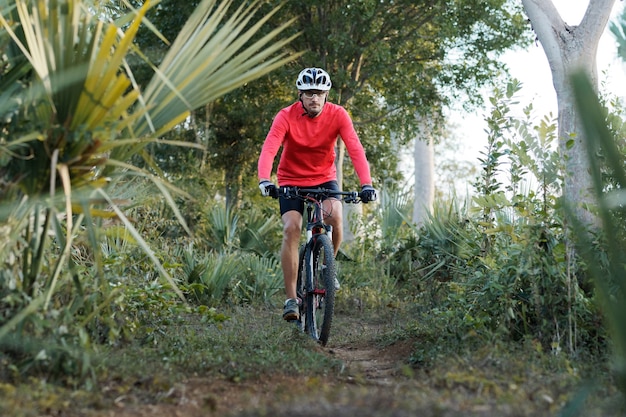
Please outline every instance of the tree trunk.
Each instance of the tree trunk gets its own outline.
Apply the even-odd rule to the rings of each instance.
[[[356,236],[352,231],[351,223],[352,225],[354,218],[358,218],[363,214],[362,204],[343,204],[343,242],[351,242],[355,240]],[[346,155],[345,144],[340,140],[338,140],[336,149],[337,155],[336,161],[337,171],[337,181],[341,190],[343,190],[343,171],[344,159]]]
[[[592,189],[592,181],[589,171],[589,163],[585,145],[584,133],[575,106],[570,80],[570,74],[581,69],[587,73],[592,84],[597,88],[598,80],[596,58],[599,41],[607,25],[615,0],[590,0],[583,18],[578,26],[570,26],[563,21],[553,3],[548,0],[522,0],[522,4],[548,60],[557,97],[558,115],[559,150],[565,162],[564,195],[565,200],[573,209],[578,219],[588,226],[595,228],[598,223],[596,216],[587,208],[595,206]]]
[[[208,155],[208,139],[210,134],[211,122],[211,117],[213,104],[211,103],[204,106],[205,114],[205,120],[203,128],[204,137],[203,135],[202,141],[204,145],[202,151],[202,155],[200,169],[200,173],[203,173],[206,167],[206,163]]]
[[[240,199],[241,185],[242,180],[241,171],[239,168],[227,169],[225,173],[225,199],[226,207],[237,207]]]
[[[434,200],[434,155],[433,138],[432,134],[428,133],[422,138],[416,138],[414,149],[414,191],[413,222],[418,226],[422,226],[432,211]]]
[[[343,170],[344,160],[346,153],[345,145],[342,140],[338,140],[336,148],[336,159],[337,181],[340,189],[343,189]]]

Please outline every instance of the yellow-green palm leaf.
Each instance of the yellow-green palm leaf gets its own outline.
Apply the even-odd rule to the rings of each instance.
[[[227,12],[232,5],[232,0],[218,2],[214,0],[204,0],[189,19],[172,45],[153,78],[147,86],[143,95],[147,109],[147,118],[138,120],[134,127],[135,134],[140,136],[153,132],[160,133],[169,129],[187,117],[189,111],[200,107],[215,100],[226,93],[271,71],[298,57],[301,54],[290,54],[286,47],[293,38],[275,40],[292,22],[285,23],[252,44],[251,40],[259,30],[279,9],[275,9],[253,24],[251,20],[259,10],[261,2],[257,0],[246,6],[241,6],[229,16]]]
[[[21,188],[29,194],[43,191],[52,172],[51,156],[56,152],[60,161],[69,167],[72,183],[86,184],[91,179],[98,179],[94,168],[106,162],[99,149],[103,143],[114,140],[133,117],[137,117],[140,113],[129,116],[139,96],[139,91],[133,88],[127,75],[121,69],[126,56],[131,48],[134,37],[149,2],[145,4],[125,33],[110,24],[106,26],[92,15],[86,5],[79,0],[16,0],[15,13],[20,25],[13,25],[2,16],[2,23],[4,28],[21,51],[36,74],[36,78],[32,81],[33,101],[29,103],[38,115],[38,129],[43,140],[39,142],[31,142],[26,151],[31,156],[16,163],[16,170],[30,172],[30,181]]]
[[[277,38],[291,22],[286,23],[259,39],[255,39],[256,34],[275,14],[276,10],[255,20],[261,5],[260,0],[253,1],[230,12],[231,1],[204,0],[189,19],[144,92],[136,86],[126,60],[130,54],[142,55],[133,42],[151,1],[117,21],[124,22],[124,29],[114,23],[101,20],[84,0],[0,0],[0,47],[11,43],[10,70],[0,68],[7,77],[0,80],[1,92],[0,117],[8,113],[24,119],[0,136],[0,167],[3,181],[37,202],[30,206],[33,219],[45,219],[41,226],[36,222],[24,235],[36,233],[38,237],[28,237],[29,246],[24,252],[23,273],[29,288],[47,288],[46,306],[60,281],[66,279],[72,241],[81,230],[86,230],[92,248],[97,248],[97,234],[92,219],[102,214],[99,204],[106,200],[105,207],[117,216],[154,262],[157,269],[176,288],[174,283],[112,196],[115,190],[106,186],[105,175],[129,172],[152,180],[184,225],[170,192],[179,192],[164,180],[151,172],[133,166],[128,162],[151,141],[186,118],[190,111],[208,104],[227,92],[266,74],[300,55],[287,53],[290,40]],[[51,233],[63,251],[55,262],[52,279],[36,285]],[[19,245],[8,242],[3,253],[7,256],[19,252]],[[15,87],[4,80],[20,80],[19,87]],[[29,214],[25,213],[23,218],[27,226]],[[73,212],[78,205],[80,214]]]

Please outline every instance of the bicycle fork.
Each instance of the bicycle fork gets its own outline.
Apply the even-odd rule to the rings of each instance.
[[[308,265],[306,272],[306,281],[305,288],[307,292],[323,296],[325,295],[325,289],[320,289],[315,284],[313,280],[314,274],[314,269],[322,266],[316,264],[318,260],[314,259],[315,255],[314,247],[315,243],[313,241],[315,237],[325,233],[332,243],[332,226],[325,224],[320,220],[321,216],[321,213],[317,213],[313,214],[313,207],[307,207],[308,224],[306,232],[306,246],[310,248],[306,265]]]

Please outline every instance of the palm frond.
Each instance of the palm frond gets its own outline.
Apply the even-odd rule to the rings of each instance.
[[[95,191],[107,201],[112,209],[125,226],[127,230],[141,248],[144,253],[149,257],[158,271],[160,276],[163,277],[183,302],[187,302],[183,294],[174,280],[166,270],[163,265],[159,260],[154,252],[136,229],[132,223],[108,194],[104,190],[100,189]]]
[[[246,7],[241,7],[226,20],[227,10],[233,4],[231,0],[224,1],[217,5],[215,0],[204,0],[183,28],[165,57],[157,72],[145,89],[144,96],[147,108],[147,117],[135,125],[133,130],[138,137],[153,131],[158,134],[171,126],[172,121],[178,121],[187,117],[188,112],[214,100],[230,91],[279,67],[301,55],[285,53],[286,47],[297,35],[276,41],[277,36],[294,22],[288,21],[249,46],[246,46],[259,30],[280,8],[275,9],[254,24],[248,27],[251,20],[258,11],[261,2],[257,0]]]
[[[257,33],[279,9],[256,20],[262,1],[254,0],[230,13],[231,1],[204,0],[193,14],[143,94],[135,80],[126,59],[131,53],[141,55],[134,43],[135,36],[152,2],[147,0],[142,7],[121,18],[124,29],[96,13],[87,0],[0,0],[0,68],[3,76],[0,82],[0,114],[22,117],[2,132],[2,180],[10,184],[2,189],[3,196],[25,196],[21,203],[5,202],[0,206],[0,234],[11,239],[0,251],[0,260],[17,259],[12,267],[16,276],[23,277],[26,295],[37,298],[36,308],[51,304],[56,291],[71,278],[82,296],[80,279],[71,273],[73,265],[69,248],[85,235],[90,247],[97,248],[100,236],[97,217],[114,215],[182,300],[183,295],[154,252],[136,229],[115,197],[117,179],[137,175],[149,178],[183,225],[183,218],[172,195],[191,196],[177,189],[163,178],[145,151],[146,145],[185,119],[191,110],[207,104],[229,91],[266,74],[300,55],[288,53],[287,45],[294,38],[276,39],[292,22],[285,24],[256,39]],[[144,156],[149,168],[140,170],[129,162],[133,156]],[[103,276],[102,257],[95,254],[96,274]]]

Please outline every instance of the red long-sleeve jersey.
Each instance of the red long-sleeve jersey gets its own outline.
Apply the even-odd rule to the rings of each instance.
[[[343,107],[332,103],[326,103],[320,116],[313,118],[307,116],[299,101],[279,111],[275,118],[264,142],[258,162],[258,179],[270,179],[274,160],[281,146],[283,147],[277,170],[277,177],[279,186],[287,185],[305,187],[313,186],[337,179],[335,161],[336,156],[335,147],[338,137],[341,137],[362,185],[372,183],[369,166],[364,149],[353,126],[351,118]]]

